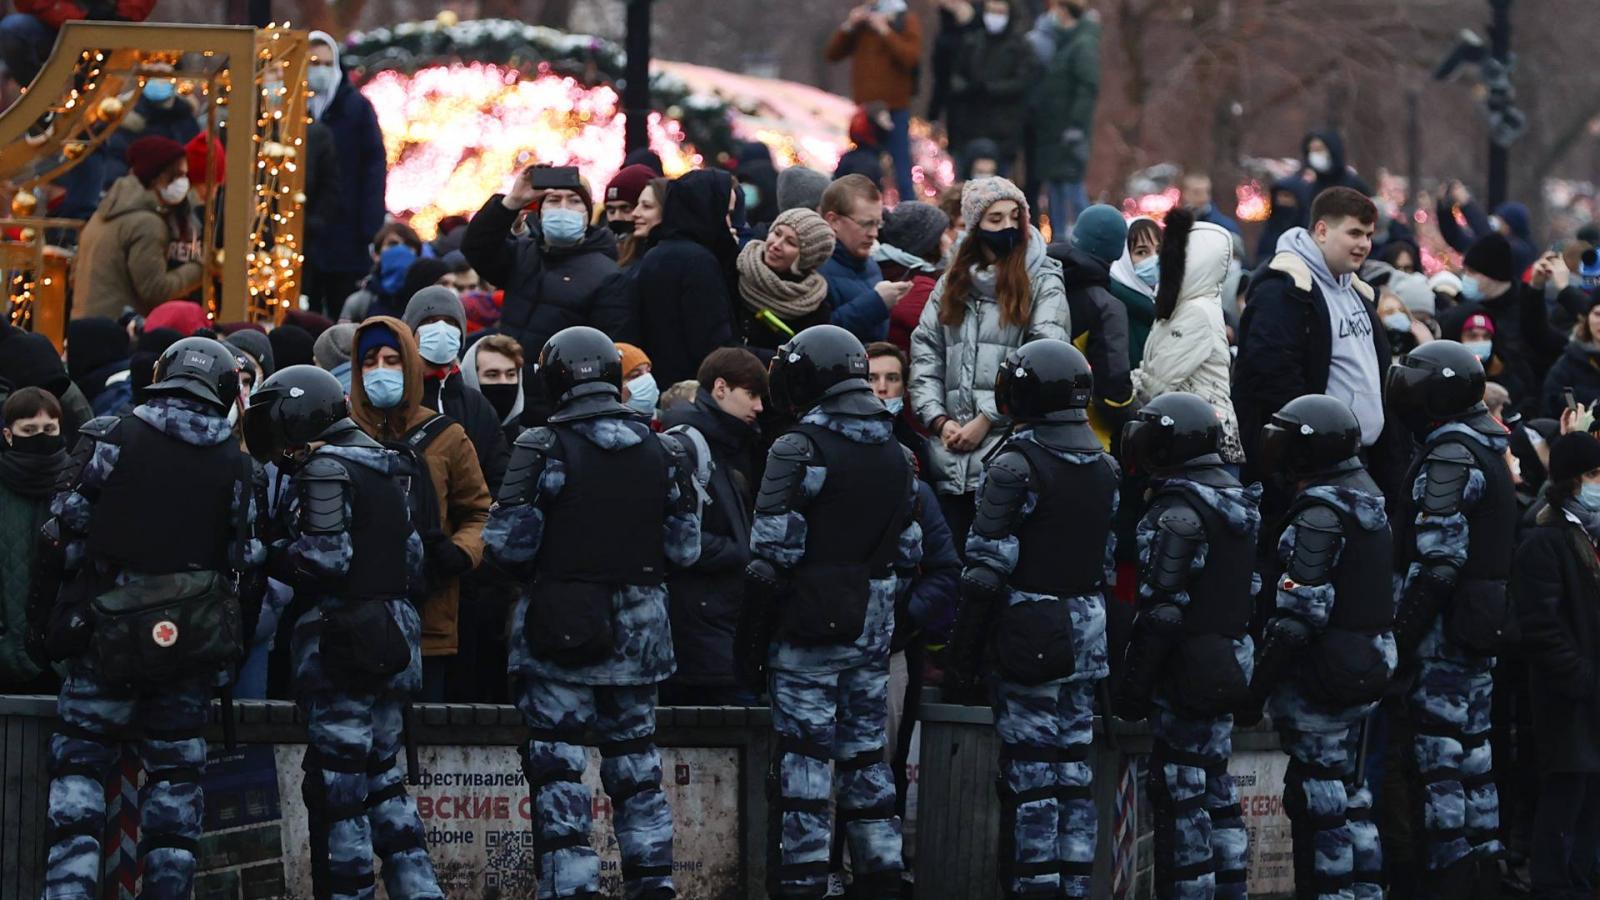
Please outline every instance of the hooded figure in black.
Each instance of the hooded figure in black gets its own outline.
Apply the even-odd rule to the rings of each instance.
[[[758,141],[749,141],[739,150],[737,176],[742,192],[748,223],[759,226],[766,225],[774,219],[779,211],[777,201],[777,173],[773,164],[771,152],[765,143]]]
[[[129,378],[130,339],[124,327],[106,317],[87,317],[69,321],[67,332],[67,369],[72,381],[89,401],[96,415],[111,415],[127,403],[131,397]]]
[[[649,354],[656,383],[668,385],[694,378],[700,363],[711,350],[735,343],[732,310],[734,263],[738,248],[729,220],[735,201],[733,179],[726,171],[697,169],[674,182],[668,194],[659,231],[660,240],[631,272],[637,295],[642,348]]]
[[[1314,177],[1311,187],[1311,200],[1323,191],[1333,187],[1348,187],[1369,196],[1373,194],[1371,187],[1348,167],[1345,152],[1345,146],[1339,134],[1331,131],[1310,131],[1302,141],[1302,156],[1307,168]],[[1313,144],[1320,141],[1323,147],[1314,149]]]
[[[1275,255],[1279,239],[1286,232],[1297,227],[1310,227],[1309,215],[1312,199],[1309,184],[1299,177],[1290,177],[1273,182],[1269,196],[1269,216],[1263,227],[1257,246],[1256,259],[1258,264],[1264,264]]]

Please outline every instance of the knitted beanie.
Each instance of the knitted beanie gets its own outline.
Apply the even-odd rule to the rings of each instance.
[[[149,187],[171,164],[186,157],[186,151],[183,145],[169,138],[151,135],[139,138],[131,144],[126,152],[126,159],[132,172],[145,187]]]
[[[1465,267],[1494,281],[1508,283],[1516,280],[1517,275],[1515,271],[1511,246],[1508,240],[1501,234],[1494,232],[1480,238],[1470,246],[1464,258]]]
[[[604,202],[609,203],[618,201],[636,204],[642,192],[652,179],[657,176],[653,169],[641,164],[633,164],[625,167],[618,171],[607,184]]]
[[[1420,273],[1412,273],[1396,272],[1390,279],[1387,287],[1389,291],[1395,294],[1409,312],[1414,314],[1419,313],[1432,317],[1436,314],[1436,297],[1427,277]]]
[[[1026,224],[1030,216],[1026,198],[1020,189],[1008,179],[996,176],[974,178],[966,182],[962,190],[961,207],[962,218],[969,230],[977,228],[986,210],[998,200],[1015,200],[1021,208],[1021,219]]]
[[[188,165],[188,176],[194,185],[221,184],[225,180],[226,158],[223,145],[220,140],[211,137],[209,148],[205,133],[199,133],[184,146]]]
[[[941,236],[949,225],[948,216],[935,205],[918,201],[903,201],[887,213],[880,234],[880,241],[912,255],[923,258],[937,258]]]
[[[621,367],[624,378],[637,367],[644,364],[649,364],[650,360],[643,350],[635,345],[623,342],[617,342],[616,346],[621,356]]]
[[[828,178],[821,172],[799,165],[784,169],[777,177],[777,201],[780,211],[799,208],[815,211],[820,206],[821,198],[829,183]]]
[[[772,230],[781,225],[794,229],[798,237],[799,251],[795,266],[798,272],[808,274],[819,268],[833,254],[836,238],[832,229],[824,218],[812,210],[804,208],[793,208],[780,213],[772,223]]]
[[[1094,204],[1082,212],[1072,230],[1072,242],[1079,249],[1098,260],[1108,263],[1116,261],[1126,251],[1127,223],[1121,212],[1107,204]]]
[[[320,368],[330,370],[342,363],[350,361],[351,342],[356,328],[355,323],[337,323],[318,336],[313,346],[313,356],[315,364]]]

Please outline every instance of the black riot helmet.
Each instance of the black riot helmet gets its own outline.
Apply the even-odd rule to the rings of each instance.
[[[623,413],[627,410],[620,402],[623,372],[620,352],[613,341],[598,329],[586,326],[572,326],[559,331],[546,342],[540,354],[537,373],[546,397],[556,408],[555,421]]]
[[[868,357],[862,343],[845,328],[823,323],[804,329],[779,348],[769,364],[769,390],[774,406],[794,416],[802,415],[825,399],[849,391],[870,390]]]
[[[198,400],[213,406],[224,413],[236,402],[240,392],[238,362],[234,348],[214,339],[203,337],[189,337],[173,342],[158,359],[154,367],[152,382],[145,390],[146,396],[171,396]]]
[[[311,365],[295,365],[277,371],[256,388],[244,416],[244,437],[252,456],[264,463],[279,459],[290,451],[304,447],[320,439],[334,426],[348,418],[348,405],[342,385],[331,373]]]
[[[1473,353],[1456,341],[1438,340],[1423,344],[1398,360],[1388,371],[1385,382],[1385,403],[1420,439],[1438,423],[1462,418],[1482,410],[1486,379],[1482,364]]]
[[[1082,353],[1064,341],[1056,339],[1038,339],[1027,343],[1010,352],[1000,367],[994,386],[996,404],[999,412],[1021,423],[1066,422],[1079,423],[1087,421],[1087,408],[1092,395],[1093,381],[1091,367]]]
[[[1353,412],[1343,401],[1323,394],[1312,394],[1299,397],[1285,404],[1262,429],[1259,465],[1262,472],[1278,474],[1297,480],[1359,467],[1361,428]]]
[[[1221,425],[1215,410],[1208,402],[1191,393],[1173,392],[1161,395],[1140,409],[1133,420],[1124,425],[1122,440],[1123,456],[1140,472],[1160,473],[1190,466],[1220,465]]]

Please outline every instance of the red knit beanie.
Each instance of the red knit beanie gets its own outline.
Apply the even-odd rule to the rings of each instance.
[[[126,159],[132,171],[144,186],[148,187],[175,161],[186,158],[185,147],[174,140],[159,136],[147,136],[134,141],[127,151]]]
[[[190,182],[197,186],[212,184],[220,184],[225,180],[226,162],[224,148],[220,140],[212,138],[209,154],[205,134],[201,133],[192,138],[185,146]]]
[[[607,185],[604,202],[608,203],[621,201],[636,205],[642,192],[653,178],[657,177],[654,171],[647,166],[640,164],[634,164],[623,168],[616,173]]]

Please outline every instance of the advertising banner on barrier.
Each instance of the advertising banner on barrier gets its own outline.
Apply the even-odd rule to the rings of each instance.
[[[1231,758],[1229,770],[1232,775],[1249,837],[1249,863],[1248,892],[1252,897],[1293,895],[1294,887],[1290,823],[1283,810],[1282,795],[1288,760],[1287,755],[1276,750],[1237,752]]]
[[[531,900],[535,895],[532,843],[532,806],[516,748],[501,746],[432,746],[419,748],[421,784],[409,787],[417,805],[441,888],[451,900],[497,897],[503,900]],[[198,900],[247,900],[270,897],[310,900],[307,823],[300,788],[304,745],[246,746],[238,754],[213,754],[206,773],[207,831],[202,843],[201,875],[195,888]],[[675,820],[674,877],[680,894],[707,900],[732,900],[740,895],[739,751],[732,748],[662,748],[663,789]],[[621,896],[620,857],[611,824],[611,807],[600,785],[598,752],[592,750],[583,782],[594,791],[594,846],[601,859],[601,890],[608,896]],[[380,878],[378,897],[385,897]]]

